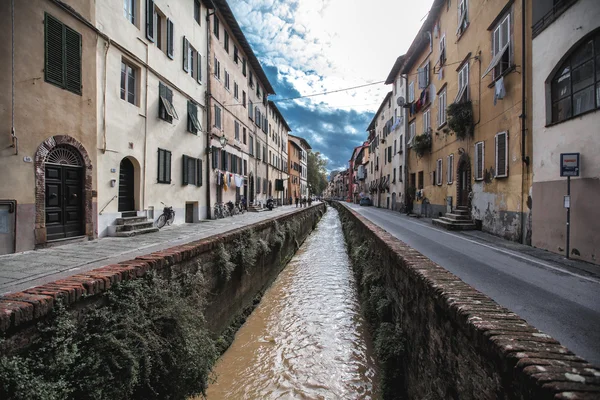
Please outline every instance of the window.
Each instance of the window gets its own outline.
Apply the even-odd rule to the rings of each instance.
[[[439,46],[439,53],[438,66],[440,67],[444,65],[446,61],[446,39],[444,34],[440,39]]]
[[[442,160],[441,158],[437,160],[436,171],[436,184],[439,185],[437,186],[442,185]]]
[[[188,116],[187,127],[188,131],[192,133],[197,134],[202,131],[201,125],[198,118],[198,109],[197,105],[192,102],[188,100],[187,106],[188,112]]]
[[[486,76],[489,72],[493,70],[493,80],[499,77],[506,71],[507,71],[512,64],[511,57],[511,50],[510,46],[511,42],[510,37],[510,14],[507,14],[495,28],[493,31],[492,40],[492,59],[489,65],[483,74],[482,78]]]
[[[410,82],[408,90],[408,102],[414,102],[415,98],[414,83],[415,82]]]
[[[469,65],[467,61],[464,66],[459,70],[458,77],[458,92],[454,102],[468,101],[469,97],[468,91],[469,77]]]
[[[216,105],[214,105],[215,123],[215,127],[220,129],[222,128],[221,119],[221,108]]]
[[[194,0],[194,17],[195,21],[199,24],[201,24],[201,7],[200,0]]]
[[[431,128],[430,119],[431,109],[427,109],[423,114],[423,133],[428,134],[430,133]]]
[[[267,161],[267,154],[266,145],[263,144],[263,154],[262,158],[263,162],[267,163],[268,159]]]
[[[412,141],[413,141],[416,134],[416,121],[412,121],[409,125],[409,139],[407,145],[410,147],[412,145]]]
[[[171,184],[171,152],[167,150],[162,149],[158,148],[158,175],[157,182],[162,183]]]
[[[398,182],[402,182],[403,181],[403,177],[402,172],[403,168],[404,167],[400,166],[398,168]]]
[[[254,156],[254,139],[252,135],[250,135],[249,138],[249,154],[252,156]],[[245,131],[245,128],[244,129]]]
[[[120,91],[121,95],[121,99],[125,100],[133,105],[137,105],[137,98],[136,94],[137,90],[137,81],[138,69],[122,59],[121,68],[121,86]]]
[[[424,67],[418,68],[418,85],[419,89],[424,89],[428,87],[430,82],[430,65],[429,61],[423,66]]]
[[[182,160],[182,185],[191,185],[202,186],[202,160],[183,155]]]
[[[243,144],[246,144],[246,128],[244,127],[242,131],[243,133]]]
[[[440,93],[438,96],[438,126],[440,127],[447,123],[447,118],[447,91],[445,87]]]
[[[202,57],[200,53],[195,50],[190,44],[186,37],[184,35],[183,40],[183,70],[187,72],[193,79],[194,77],[199,84],[202,80],[202,72],[201,61]]]
[[[220,27],[220,22],[216,14],[214,16],[213,22],[214,20],[213,32],[216,38],[219,39]]]
[[[214,75],[216,78],[216,79],[220,80],[221,77],[220,72],[220,63],[216,57],[214,57]]]
[[[239,141],[240,137],[240,125],[238,121],[234,121],[234,125],[235,139]]]
[[[164,120],[170,123],[172,123],[173,118],[178,119],[178,115],[173,105],[173,94],[172,90],[160,82],[159,85],[159,118]]]
[[[45,80],[62,88],[77,94],[81,94],[81,48],[82,40],[80,34],[62,23],[58,20],[48,14],[45,14]]]
[[[237,83],[237,82],[234,81],[234,97],[235,99],[239,99],[239,87]]]
[[[127,20],[133,24],[136,25],[136,18],[135,14],[136,10],[135,3],[136,0],[124,0],[124,15]]]
[[[238,49],[236,45],[234,43],[234,54],[233,58],[235,63],[238,64],[239,60],[239,58]]]
[[[462,35],[464,31],[465,31],[469,24],[468,19],[468,0],[459,0],[458,7],[458,14],[457,35]]]
[[[552,109],[551,122],[554,123],[563,121],[588,111],[600,108],[600,33],[596,32],[593,37],[578,45],[568,58],[557,71],[551,82],[551,102]]]
[[[243,96],[241,97],[243,97],[242,100],[243,107],[246,107],[246,92],[244,91],[242,91]]]
[[[261,92],[260,87],[257,83],[256,89],[256,93],[258,98],[260,99],[261,97]]]
[[[475,144],[475,180],[483,180],[484,176],[484,156],[485,158],[484,149],[484,142],[479,142]]]
[[[398,153],[397,152],[397,140],[394,140],[394,154]]]
[[[229,53],[229,35],[227,31],[225,29],[224,34],[224,48],[227,53]]]
[[[507,177],[508,175],[508,146],[507,141],[508,139],[507,132],[501,132],[495,135],[495,157],[496,155],[495,176],[496,178]]]
[[[246,60],[244,57],[242,60],[242,72],[245,77],[246,75]]]
[[[418,189],[423,189],[424,185],[424,179],[423,171],[419,171],[418,174]]]
[[[243,175],[247,175],[247,160],[243,160]]]
[[[225,78],[225,88],[228,90],[230,90],[230,74],[226,71],[228,70],[224,70]]]
[[[389,146],[388,149],[388,162],[391,163],[392,159],[392,146]]]
[[[249,84],[250,88],[253,88],[254,86],[253,75],[252,71],[249,71]]]
[[[448,184],[452,184],[453,182],[453,166],[454,160],[453,162],[454,156],[453,154],[449,154],[451,155],[447,156],[447,182]]]

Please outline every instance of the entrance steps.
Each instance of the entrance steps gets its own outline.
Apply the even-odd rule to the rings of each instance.
[[[442,227],[448,230],[476,230],[476,225],[470,216],[468,208],[464,206],[459,206],[451,213],[446,213],[445,216],[438,219],[433,219],[432,221],[433,225],[437,226]]]
[[[132,213],[136,216],[131,216],[132,212],[123,213],[123,217],[117,218],[116,222],[115,233],[110,236],[119,237],[130,237],[142,234],[156,232],[160,229],[154,226],[154,222],[150,220],[150,221],[144,216],[137,216],[135,211]]]
[[[268,211],[268,208],[264,207],[261,207],[257,205],[248,205],[248,212],[261,212]]]

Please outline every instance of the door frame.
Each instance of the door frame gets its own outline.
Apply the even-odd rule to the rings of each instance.
[[[470,160],[469,156],[464,152],[459,159],[457,164],[456,171],[456,206],[464,206],[470,208],[470,200],[468,195],[471,191],[471,167]],[[463,199],[462,186],[463,188],[463,173],[464,171],[466,176],[465,189],[466,195],[464,195],[465,199]]]
[[[82,219],[84,225],[82,230],[87,237],[91,239],[95,238],[96,222],[95,213],[92,200],[93,194],[93,178],[92,173],[93,167],[89,154],[85,148],[80,142],[68,135],[57,135],[48,138],[40,144],[35,154],[35,210],[36,208],[34,232],[36,246],[42,245],[48,242],[45,219],[45,201],[46,197],[45,180],[45,161],[47,156],[55,147],[67,145],[73,148],[78,152],[83,163],[82,202],[82,208],[83,212]]]
[[[129,157],[125,157],[120,160],[119,166],[119,179],[117,183],[117,191],[118,195],[117,202],[118,212],[129,211],[137,211],[136,202],[136,182],[136,167],[135,163],[133,159]],[[120,210],[120,202],[121,198],[120,194],[121,174],[121,165],[126,159],[130,163],[132,168],[131,173],[131,180],[130,185],[131,185],[132,205],[132,209],[128,210]]]

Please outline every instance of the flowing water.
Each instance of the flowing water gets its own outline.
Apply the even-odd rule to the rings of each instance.
[[[370,399],[378,397],[376,385],[377,373],[364,320],[361,316],[354,281],[345,247],[337,211],[330,206],[318,225],[263,297],[262,301],[238,332],[233,343],[216,365],[217,381],[208,387],[208,400],[225,399]]]

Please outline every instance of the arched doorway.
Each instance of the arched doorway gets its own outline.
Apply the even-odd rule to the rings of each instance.
[[[134,177],[135,173],[134,166],[130,159],[127,158],[123,158],[120,163],[119,174],[118,209],[119,212],[135,211],[135,194]]]
[[[394,191],[392,194],[392,210],[396,211],[396,194]]]
[[[69,145],[61,144],[49,151],[44,161],[45,191],[45,209],[46,239],[49,241],[84,235],[85,218],[83,204],[84,198],[84,174],[83,161],[77,149]]]
[[[269,181],[268,186],[268,193],[269,197],[272,197],[272,181]]]
[[[252,203],[254,202],[255,194],[254,186],[255,184],[253,175],[252,172],[249,176],[250,187],[249,190],[249,199],[250,203]]]
[[[464,154],[460,157],[458,162],[457,171],[457,206],[469,207],[469,194],[471,190],[471,170],[470,161],[468,155]]]

